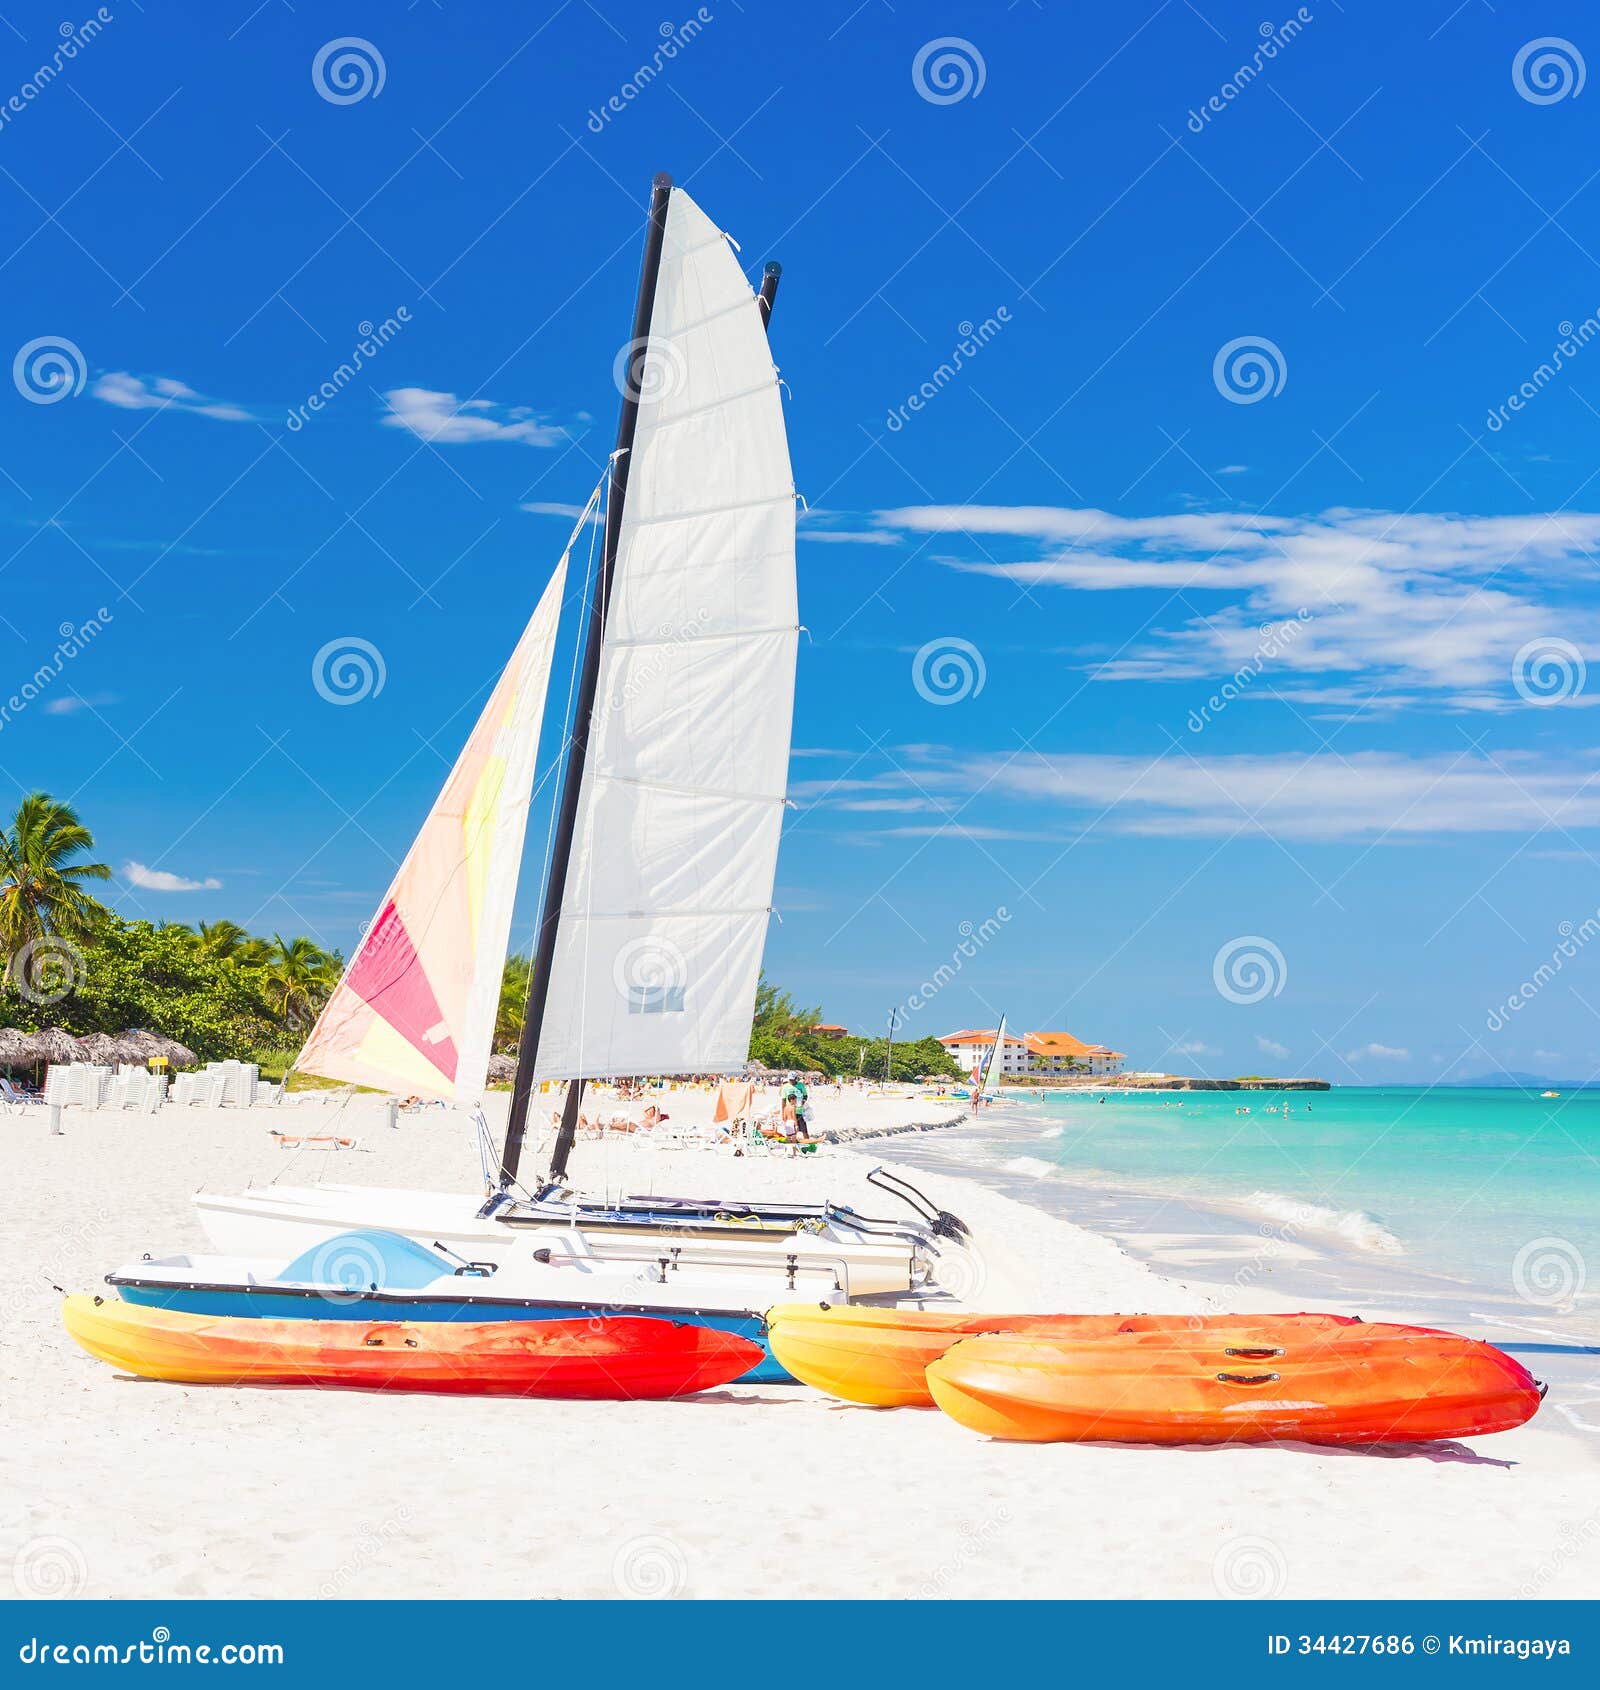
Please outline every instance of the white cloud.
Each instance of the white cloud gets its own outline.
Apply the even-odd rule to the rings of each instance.
[[[1550,1050],[1536,1049],[1533,1053],[1534,1058],[1543,1061],[1556,1061],[1563,1060],[1562,1053]]]
[[[918,767],[917,786],[937,790],[946,784],[1033,799],[1055,799],[1068,808],[1091,812],[1097,827],[1115,833],[1230,836],[1236,833],[1325,841],[1355,839],[1403,841],[1419,836],[1451,834],[1570,832],[1600,826],[1600,784],[1594,783],[1592,759],[1561,762],[1521,752],[1491,758],[1472,752],[1415,756],[1387,752],[1233,755],[1200,758],[1177,750],[1156,759],[1116,754],[990,754],[941,770]]]
[[[1410,1060],[1410,1051],[1404,1048],[1386,1046],[1380,1043],[1373,1042],[1347,1053],[1345,1060],[1353,1064],[1365,1059],[1378,1060]]]
[[[161,892],[177,892],[220,889],[223,882],[211,876],[202,880],[189,879],[167,871],[152,869],[139,862],[130,860],[124,867],[123,874],[129,883],[145,890]]]
[[[1281,1059],[1286,1058],[1290,1055],[1288,1048],[1274,1040],[1258,1035],[1254,1040],[1261,1053]]]
[[[534,501],[520,504],[519,508],[526,513],[537,515],[558,516],[575,523],[584,516],[586,508],[572,503]],[[598,507],[589,513],[588,521],[592,525],[598,526],[602,520],[602,515]]]
[[[1221,1053],[1217,1047],[1212,1047],[1199,1040],[1176,1043],[1170,1047],[1175,1053],[1192,1056],[1217,1055]]]
[[[117,695],[101,694],[89,696],[69,693],[50,699],[44,706],[44,713],[51,715],[70,715],[119,702]]]
[[[1586,852],[1581,835],[1600,826],[1600,782],[1595,781],[1593,750],[1559,758],[1522,751],[1489,756],[1464,745],[1459,752],[1423,755],[1370,751],[1199,756],[1178,743],[1158,757],[1108,753],[959,752],[941,746],[895,747],[889,766],[857,757],[846,777],[794,782],[788,795],[796,801],[837,809],[901,800],[905,809],[939,809],[957,822],[994,817],[990,838],[1041,838],[1064,846],[1079,838],[1131,835],[1166,837],[1247,837],[1400,844],[1443,835],[1517,834],[1532,839],[1545,834],[1575,860],[1600,861],[1600,842]],[[1028,805],[1017,832],[1014,816],[998,814],[995,807],[1008,799]],[[946,833],[940,827],[895,830],[906,837]]]
[[[1231,475],[1248,473],[1250,466],[1242,464],[1228,464],[1220,467],[1215,473],[1223,475]]]
[[[221,420],[247,422],[252,420],[250,412],[236,404],[208,399],[181,381],[168,377],[143,378],[121,371],[102,374],[91,384],[90,392],[96,397],[119,408],[131,410],[174,409]]]
[[[1401,691],[1466,711],[1522,708],[1511,678],[1513,660],[1524,645],[1557,635],[1600,657],[1600,613],[1588,588],[1600,549],[1600,515],[1571,512],[1505,517],[1393,513],[1335,508],[1310,518],[1196,511],[1130,519],[1087,507],[924,506],[882,511],[873,520],[889,530],[932,535],[1003,537],[1031,542],[1037,555],[1014,562],[938,558],[950,568],[1034,587],[1058,586],[1086,591],[1152,589],[1173,594],[1174,617],[1095,670],[1104,680],[1162,680],[1229,675],[1252,661],[1262,666],[1263,629],[1298,619],[1296,635],[1266,656],[1258,691],[1312,704],[1329,702],[1316,686],[1334,676],[1359,677],[1364,695]]]
[[[817,529],[802,525],[797,532],[797,538],[806,541],[833,543],[845,543],[895,547],[902,544],[900,536],[887,530],[872,530],[862,531]]]
[[[481,399],[459,400],[454,393],[405,386],[383,394],[390,411],[381,420],[384,426],[406,429],[424,441],[449,444],[489,441],[519,441],[536,446],[552,446],[566,439],[565,430],[542,421],[529,407],[506,407]]]

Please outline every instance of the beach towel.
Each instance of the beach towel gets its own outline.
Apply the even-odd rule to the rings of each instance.
[[[747,1117],[752,1112],[753,1084],[748,1082],[725,1081],[719,1087],[712,1118],[713,1124],[728,1122]]]

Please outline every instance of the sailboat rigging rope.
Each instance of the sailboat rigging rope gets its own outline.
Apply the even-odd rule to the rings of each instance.
[[[603,498],[611,472],[613,453],[584,506],[567,547],[569,552],[585,522],[589,524],[589,553],[584,567],[577,626],[584,627],[595,570],[595,548],[604,526]],[[583,651],[582,637],[574,640],[566,698],[562,712],[563,731],[558,752],[551,760],[530,801],[530,805],[565,762],[572,731],[573,706]],[[539,884],[544,885],[548,879],[559,805],[553,801],[549,810]],[[536,926],[525,950],[530,965],[525,979],[522,1018],[525,1025],[532,991],[537,933]],[[548,1119],[538,1123],[537,1154],[541,1157],[553,1135]],[[537,1093],[530,1094],[529,1109],[532,1113]]]

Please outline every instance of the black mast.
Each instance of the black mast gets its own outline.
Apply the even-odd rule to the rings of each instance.
[[[758,294],[758,299],[764,328],[769,327],[771,314],[782,271],[781,264],[776,261],[770,261],[765,265],[762,284]]]
[[[627,364],[615,453],[611,461],[602,563],[591,602],[576,710],[564,774],[561,803],[536,942],[534,971],[523,1025],[501,1169],[502,1189],[515,1181],[524,1144],[536,1059],[552,974],[556,937],[574,839],[593,708],[597,692],[603,633],[614,572],[664,236],[665,217],[673,182],[664,172],[654,178],[632,338]],[[562,1177],[574,1138],[583,1087],[581,1078],[571,1080],[551,1166],[552,1180]]]

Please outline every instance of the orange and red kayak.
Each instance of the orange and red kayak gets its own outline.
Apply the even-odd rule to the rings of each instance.
[[[527,1397],[629,1399],[677,1397],[732,1381],[763,1359],[760,1345],[733,1333],[649,1318],[487,1323],[284,1320],[193,1315],[82,1296],[67,1297],[62,1312],[67,1331],[88,1353],[140,1377],[190,1383],[292,1385]]]
[[[976,1335],[999,1332],[1090,1340],[1126,1333],[1146,1333],[1161,1337],[1182,1337],[1225,1326],[1231,1330],[1245,1325],[1264,1338],[1273,1332],[1320,1330],[1360,1324],[1356,1317],[1312,1313],[1265,1316],[1047,1315],[957,1313],[810,1303],[781,1305],[768,1311],[769,1344],[775,1358],[797,1379],[844,1400],[877,1406],[933,1406],[925,1369],[959,1341]]]
[[[1090,1341],[992,1334],[960,1341],[927,1367],[927,1382],[937,1406],[961,1425],[994,1438],[1034,1442],[1109,1441],[1161,1444],[1300,1441],[1324,1444],[1375,1444],[1478,1436],[1519,1426],[1535,1414],[1544,1390],[1518,1362],[1490,1345],[1452,1334],[1413,1328],[1358,1325],[1268,1334],[1255,1322],[1193,1335],[1119,1334]]]

